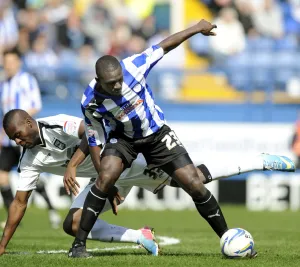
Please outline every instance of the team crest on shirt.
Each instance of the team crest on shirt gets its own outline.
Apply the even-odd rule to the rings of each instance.
[[[138,93],[142,90],[142,86],[140,84],[136,84],[133,89],[136,93]]]
[[[77,134],[76,133],[77,126],[76,122],[72,121],[66,121],[64,124],[63,130],[68,134],[73,135]]]
[[[134,104],[129,103],[121,108],[122,110],[120,114],[115,117],[119,120],[121,120],[132,111],[144,102],[142,99],[137,100]]]
[[[118,142],[119,141],[115,138],[111,138],[113,139],[110,139],[110,143],[114,144]]]
[[[53,145],[61,150],[64,150],[66,148],[66,144],[57,139],[54,139],[53,144]]]

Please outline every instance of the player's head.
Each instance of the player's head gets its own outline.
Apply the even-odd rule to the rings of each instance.
[[[19,109],[15,109],[6,113],[3,119],[3,127],[6,133],[10,139],[15,141],[17,145],[19,145],[25,148],[32,148],[41,142],[37,125],[37,123],[26,111]]]
[[[21,67],[21,57],[20,53],[16,50],[12,50],[12,51],[5,52],[3,56],[3,65],[5,74],[7,78],[10,78],[17,74],[20,71]]]
[[[96,76],[97,74],[96,81],[101,84],[101,89],[107,93],[108,95],[121,96],[122,92],[122,88],[123,78],[122,68],[120,63],[116,58],[112,56],[107,55],[98,59],[95,66],[96,70]]]

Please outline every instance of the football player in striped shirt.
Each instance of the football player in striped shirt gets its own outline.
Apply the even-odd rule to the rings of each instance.
[[[145,158],[149,169],[159,167],[170,176],[191,196],[200,215],[206,220],[220,238],[229,229],[217,200],[205,186],[186,150],[175,134],[166,123],[163,111],[155,103],[153,93],[146,80],[150,71],[163,56],[192,36],[199,33],[208,36],[213,36],[216,26],[204,20],[202,20],[196,24],[182,31],[172,35],[141,53],[132,56],[120,61],[111,56],[104,56],[96,61],[96,76],[85,90],[82,99],[82,111],[85,118],[86,130],[90,136],[89,141],[90,151],[95,167],[99,174],[95,184],[90,190],[85,201],[79,229],[70,251],[69,257],[90,257],[86,250],[85,241],[97,218],[104,206],[109,190],[115,183],[123,171],[130,166],[140,152]],[[99,149],[95,140],[95,135],[106,137],[105,125],[112,127],[100,160]]]

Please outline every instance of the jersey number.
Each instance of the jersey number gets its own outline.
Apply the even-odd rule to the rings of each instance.
[[[173,131],[170,131],[169,133],[165,135],[163,139],[162,138],[161,142],[166,142],[166,146],[169,150],[173,149],[176,145],[182,146],[182,144],[179,140],[176,135]]]

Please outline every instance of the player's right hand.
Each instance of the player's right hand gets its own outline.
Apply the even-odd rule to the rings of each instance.
[[[76,167],[70,167],[68,166],[65,172],[63,180],[65,189],[68,195],[72,194],[71,193],[71,192],[76,196],[78,195],[80,186],[76,179]]]
[[[115,186],[114,186],[109,190],[108,195],[108,199],[111,205],[113,213],[116,215],[117,215],[118,211],[118,206],[123,200],[124,202],[124,197],[120,195],[118,188]]]
[[[201,33],[206,36],[215,36],[216,34],[217,33],[211,31],[214,29],[218,27],[215,24],[211,24],[211,23],[203,19],[198,23],[200,33]]]
[[[0,256],[2,256],[5,252],[5,247],[4,247],[0,245]]]

